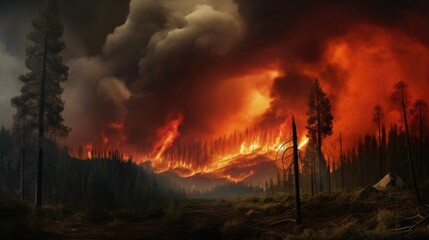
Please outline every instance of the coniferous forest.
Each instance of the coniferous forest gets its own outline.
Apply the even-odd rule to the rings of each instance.
[[[328,1],[191,0],[187,1],[149,0],[62,1],[56,0],[20,1],[0,0],[0,239],[360,239],[429,239],[429,70],[429,4],[423,1]]]

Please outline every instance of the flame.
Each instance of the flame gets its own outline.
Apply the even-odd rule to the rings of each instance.
[[[229,166],[236,166],[241,169],[245,169],[254,166],[257,156],[263,156],[274,161],[277,152],[289,133],[285,129],[290,121],[286,121],[278,128],[274,130],[273,134],[257,130],[253,131],[246,131],[248,137],[235,147],[225,147],[231,150],[225,151],[216,148],[216,143],[222,142],[225,145],[233,145],[233,141],[222,138],[218,140],[212,141],[211,147],[207,151],[212,153],[207,162],[202,164],[197,161],[199,159],[182,159],[174,154],[175,149],[181,149],[180,146],[173,145],[174,140],[178,137],[178,128],[183,120],[183,116],[179,116],[170,120],[159,132],[159,143],[154,154],[155,158],[150,160],[155,172],[160,173],[168,171],[173,171],[181,177],[190,177],[199,174],[207,174],[219,178],[224,178],[234,182],[239,182],[254,174],[254,170],[246,170],[235,175],[228,172]],[[309,140],[306,136],[300,140],[299,149],[303,149],[307,145]],[[276,165],[281,168],[281,162],[277,160]],[[289,142],[286,148],[293,144]],[[172,153],[172,157],[168,156]]]
[[[91,159],[92,157],[92,151],[93,147],[92,144],[88,143],[90,144],[85,145],[85,151],[86,149],[88,159]]]
[[[120,122],[121,123],[112,123],[108,124],[101,130],[101,134],[103,145],[107,145],[109,142],[109,138],[107,134],[106,135],[106,131],[111,130],[115,130],[119,131],[123,130],[124,126],[124,124]],[[124,137],[119,137],[122,138]]]
[[[175,139],[180,135],[178,128],[182,123],[183,119],[183,115],[180,113],[174,118],[168,121],[166,125],[158,130],[158,140],[154,145],[153,151],[154,159],[156,160],[160,160],[164,152],[173,144]]]
[[[298,149],[300,149],[300,150],[304,148],[308,143],[309,142],[309,138],[305,136],[306,137],[303,137],[298,145]]]
[[[284,74],[272,67],[269,70],[251,73],[238,79],[239,82],[256,82],[266,88],[256,89],[250,94],[247,108],[240,115],[245,118],[230,122],[231,126],[220,128],[222,135],[217,138],[208,140],[203,145],[201,140],[200,145],[189,145],[188,140],[178,139],[180,135],[179,129],[184,120],[184,116],[181,112],[170,114],[163,126],[156,130],[156,136],[149,151],[145,153],[127,152],[126,137],[124,130],[124,122],[114,122],[103,125],[100,132],[100,144],[89,144],[84,147],[89,160],[95,157],[106,157],[106,150],[115,150],[119,149],[126,154],[132,154],[135,161],[150,163],[155,172],[160,173],[168,171],[173,171],[181,177],[189,177],[199,174],[207,174],[216,178],[223,178],[233,182],[239,182],[255,174],[254,170],[248,169],[231,173],[228,168],[234,165],[240,169],[250,168],[256,164],[258,156],[263,156],[273,161],[275,160],[275,154],[286,139],[290,137],[291,132],[286,130],[290,128],[290,119],[286,120],[278,126],[272,126],[265,129],[249,129],[244,130],[239,128],[247,125],[257,117],[262,115],[269,107],[272,100],[269,93],[269,87],[274,79]],[[235,138],[231,135],[227,137],[224,132],[234,132],[236,128],[240,129]],[[301,150],[308,142],[308,138],[303,138],[298,146]],[[199,149],[205,154],[195,155],[194,149]],[[94,147],[105,150],[93,152]],[[280,168],[279,161],[275,163]]]
[[[206,162],[200,163],[198,157],[190,157],[185,159],[179,158],[172,153],[181,148],[180,142],[176,143],[177,139],[180,135],[179,129],[183,122],[184,118],[182,114],[177,114],[168,117],[164,126],[157,130],[157,138],[153,145],[152,151],[148,154],[137,155],[137,159],[142,162],[149,162],[156,173],[171,171],[184,178],[193,176],[199,174],[206,174],[215,178],[221,178],[226,179],[231,182],[240,182],[256,173],[250,168],[256,165],[260,161],[267,161],[267,158],[274,161],[276,153],[291,133],[287,131],[290,121],[286,121],[276,128],[268,132],[261,130],[249,130],[239,134],[242,140],[234,147],[231,139],[222,138],[217,140],[212,140],[211,144],[207,144],[207,152],[211,153]],[[103,142],[103,147],[110,147],[112,143],[118,142],[117,138],[121,136],[120,134],[110,138],[107,134],[110,130],[123,131],[123,123],[112,123],[106,125],[103,129],[101,136],[108,140]],[[87,159],[92,159],[97,156],[93,156],[93,144],[87,144],[84,148]],[[298,148],[303,149],[309,141],[308,137],[304,137],[300,140]],[[232,173],[229,171],[231,166],[245,170]],[[228,150],[223,150],[216,147],[221,142]],[[281,161],[274,162],[279,169],[281,168]],[[293,142],[289,142],[284,149],[291,146]],[[262,156],[267,157],[262,160],[257,156]],[[136,153],[132,155],[136,158]]]

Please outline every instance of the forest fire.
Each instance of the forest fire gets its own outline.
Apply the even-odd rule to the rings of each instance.
[[[158,140],[154,143],[153,148],[152,154],[153,154],[155,160],[159,160],[165,151],[173,144],[175,140],[180,134],[178,129],[181,124],[183,120],[183,115],[181,114],[177,114],[179,115],[175,118],[170,119],[172,120],[167,120],[167,124],[163,127],[158,130]]]
[[[150,162],[153,169],[158,173],[172,171],[183,177],[193,176],[199,174],[212,174],[237,181],[253,174],[250,170],[238,177],[222,172],[235,164],[247,165],[246,160],[256,156],[265,156],[273,160],[280,145],[291,135],[289,131],[291,115],[295,115],[300,138],[299,147],[303,150],[310,140],[306,137],[308,102],[311,87],[317,77],[332,104],[333,124],[332,135],[327,136],[323,151],[337,167],[339,163],[339,133],[343,133],[343,145],[345,153],[352,149],[361,135],[375,132],[371,110],[374,105],[380,105],[384,112],[383,124],[387,126],[398,122],[399,118],[389,99],[395,82],[411,79],[410,91],[413,96],[427,100],[427,65],[429,61],[429,50],[424,44],[398,28],[367,22],[353,22],[340,31],[330,31],[330,26],[324,26],[326,31],[304,34],[297,32],[295,37],[300,40],[295,42],[282,35],[275,36],[276,41],[268,42],[258,37],[267,29],[252,29],[246,37],[253,36],[260,41],[246,51],[229,55],[226,47],[219,50],[217,45],[208,45],[217,49],[200,49],[202,55],[186,66],[180,63],[188,61],[186,52],[194,52],[193,35],[189,38],[190,44],[170,45],[178,55],[161,54],[162,48],[174,34],[156,38],[161,44],[147,47],[148,55],[138,61],[138,79],[103,79],[101,92],[109,95],[105,98],[113,101],[113,117],[102,112],[96,116],[102,120],[95,137],[91,136],[85,141],[95,148],[118,151],[132,157],[134,162]],[[228,32],[228,47],[234,48],[233,43],[240,37]],[[205,53],[213,51],[221,53],[208,57]],[[84,158],[95,157],[88,151]],[[158,64],[156,69],[150,64]],[[173,70],[167,67],[174,64]],[[111,36],[123,33],[119,31]],[[282,163],[276,163],[279,169]]]
[[[321,76],[323,85],[326,89],[333,103],[335,120],[334,125],[334,133],[347,132],[344,138],[344,145],[346,149],[353,146],[359,133],[375,131],[371,124],[361,124],[362,121],[371,123],[371,116],[366,106],[380,104],[386,112],[384,121],[386,125],[399,121],[388,100],[392,89],[386,87],[401,79],[413,76],[420,81],[427,71],[423,68],[413,68],[413,62],[421,52],[429,52],[428,50],[400,33],[368,25],[359,25],[344,35],[329,40],[319,63],[299,65],[301,72],[299,76],[304,97],[300,96],[296,101],[289,96],[277,95],[278,88],[285,84],[289,87],[295,87],[283,81],[297,81],[288,77],[294,70],[274,70],[278,64],[269,64],[267,69],[250,71],[241,77],[232,77],[235,81],[249,89],[249,107],[244,105],[237,115],[245,116],[249,119],[245,130],[231,131],[235,127],[242,125],[240,121],[231,121],[221,126],[226,130],[218,129],[215,136],[198,138],[189,133],[188,120],[185,113],[168,114],[164,124],[156,129],[148,151],[139,151],[138,147],[128,147],[127,136],[130,130],[126,123],[117,121],[102,127],[100,149],[118,150],[132,156],[135,162],[150,162],[156,173],[172,171],[183,177],[189,177],[198,174],[211,174],[220,178],[226,178],[232,181],[240,181],[253,174],[251,170],[236,177],[223,172],[228,166],[236,164],[246,165],[246,159],[259,155],[274,159],[274,154],[287,136],[288,121],[291,111],[298,115],[297,122],[301,129],[299,148],[303,150],[309,140],[302,129],[306,124],[306,98],[314,76]],[[338,144],[331,143],[337,139],[336,134],[323,149],[338,166]],[[85,157],[92,158],[92,146],[97,144],[91,143],[85,148],[88,153]],[[419,89],[412,86],[412,93],[426,97],[422,92],[424,88]],[[393,39],[399,39],[403,42],[408,42],[408,46],[398,46]],[[271,120],[268,116],[273,115],[280,116],[281,122]],[[368,71],[374,63],[378,66],[375,72]],[[367,87],[365,92],[359,91],[362,84]],[[368,43],[366,47],[362,49],[362,40]],[[278,168],[282,168],[281,163],[276,163]],[[365,104],[364,108],[356,104]],[[278,103],[285,104],[277,107]],[[286,88],[286,92],[292,91]]]
[[[107,135],[107,131],[113,131],[111,130],[117,131],[120,133],[124,127],[123,123],[110,123],[112,124],[108,124],[102,129],[101,133],[102,141],[104,146],[108,144],[109,144],[109,136]],[[122,141],[123,141],[124,136],[122,134],[117,134],[116,138],[120,138],[117,140]]]
[[[27,1],[2,0],[0,6],[0,212],[7,212],[6,217],[0,216],[1,239],[88,238],[137,239],[309,239],[426,239],[429,233],[429,150],[429,1],[415,0],[340,1],[336,0],[276,1],[246,0],[143,0],[69,1],[49,0]]]
[[[272,159],[284,139],[287,139],[288,119],[290,112],[298,113],[298,124],[301,128],[300,136],[306,136],[303,128],[306,124],[306,96],[314,76],[322,76],[322,83],[326,88],[334,107],[334,133],[347,132],[344,138],[344,145],[346,149],[354,145],[358,133],[375,131],[371,124],[360,124],[363,121],[371,123],[371,115],[366,108],[356,105],[362,103],[366,106],[380,104],[386,112],[384,121],[386,125],[399,121],[388,100],[391,90],[385,84],[393,86],[394,82],[412,75],[418,79],[425,74],[424,68],[413,69],[410,59],[415,59],[420,52],[428,50],[400,33],[368,25],[360,25],[342,36],[334,38],[326,43],[326,48],[320,62],[316,64],[300,65],[303,84],[307,88],[303,92],[304,96],[295,102],[287,96],[277,96],[276,89],[285,81],[295,81],[287,78],[291,70],[280,71],[275,69],[276,64],[268,64],[268,70],[253,70],[241,77],[231,78],[243,85],[246,81],[249,88],[249,99],[250,108],[244,106],[240,114],[251,119],[246,124],[254,127],[230,132],[241,123],[232,121],[222,125],[226,129],[215,134],[220,137],[208,137],[196,138],[189,134],[189,127],[185,113],[168,114],[165,123],[156,130],[148,152],[140,151],[136,147],[130,148],[127,144],[128,126],[122,122],[107,124],[102,128],[100,149],[118,150],[132,156],[135,162],[149,162],[157,173],[172,171],[183,177],[187,177],[202,173],[239,181],[251,175],[250,171],[240,177],[235,177],[222,174],[222,170],[240,160],[244,166],[245,159],[256,155],[267,156]],[[336,140],[335,136],[323,148],[338,166],[338,144],[333,144]],[[281,116],[282,122],[277,123],[269,118],[270,114]],[[299,144],[301,150],[308,143],[309,138],[303,137]],[[409,42],[407,46],[397,46],[393,39]],[[412,86],[412,93],[425,97],[421,90]],[[375,62],[378,66],[376,73],[367,71]],[[368,87],[364,93],[359,90],[362,84]],[[366,41],[370,46],[360,48],[362,41]],[[282,109],[277,106],[278,102],[284,104]],[[89,149],[86,157],[91,158],[91,153]],[[384,85],[380,84],[380,80],[373,79],[383,79]],[[345,91],[336,91],[338,87]],[[271,93],[266,90],[271,88]],[[281,163],[276,164],[280,168]]]
[[[89,144],[85,145],[85,150],[87,154],[88,159],[91,159],[92,157],[92,152],[93,148],[92,144]]]

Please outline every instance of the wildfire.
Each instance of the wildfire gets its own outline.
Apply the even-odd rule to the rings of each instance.
[[[183,115],[180,113],[174,118],[168,121],[166,125],[158,130],[158,141],[154,144],[153,153],[155,160],[160,160],[164,152],[172,145],[174,141],[180,134],[178,129],[179,127],[182,123],[183,119]]]
[[[168,171],[173,171],[181,177],[189,177],[199,174],[207,174],[219,178],[224,178],[236,183],[251,176],[255,173],[251,168],[256,164],[253,159],[263,156],[265,161],[275,161],[275,154],[291,133],[287,130],[290,126],[290,121],[286,120],[279,125],[264,129],[255,128],[238,131],[236,137],[221,135],[218,139],[206,140],[201,140],[200,145],[191,145],[183,139],[177,140],[180,135],[179,129],[184,120],[184,116],[181,112],[170,114],[162,127],[158,128],[150,149],[147,153],[125,152],[130,149],[125,145],[126,136],[123,122],[112,122],[103,126],[100,133],[101,144],[95,146],[104,150],[94,152],[93,144],[85,145],[85,151],[89,160],[98,156],[104,157],[109,156],[109,151],[119,149],[122,154],[132,154],[137,161],[150,163],[155,172],[160,173]],[[241,114],[245,117],[246,126],[251,121],[265,112],[269,107],[271,99],[268,86],[272,84],[274,79],[282,74],[275,65],[266,70],[253,72],[236,80],[244,85],[251,81],[258,86],[266,86],[263,88],[254,90],[250,95],[248,106]],[[226,126],[222,131],[232,132],[241,126],[232,121],[230,126]],[[308,143],[308,138],[304,137],[299,144],[300,150]],[[248,168],[248,169],[232,173],[227,170],[232,166],[241,169]],[[280,161],[274,163],[280,168]]]
[[[305,136],[305,138],[304,136],[298,145],[298,149],[300,149],[300,150],[304,148],[308,143],[309,142],[309,138]]]
[[[205,174],[217,178],[222,178],[232,182],[239,182],[255,174],[253,167],[261,161],[274,161],[276,153],[288,137],[287,122],[283,123],[277,128],[273,129],[272,133],[262,133],[258,130],[246,131],[246,134],[242,135],[238,134],[234,139],[243,139],[234,146],[228,146],[232,140],[221,139],[206,145],[207,149],[205,149],[209,155],[202,155],[207,157],[206,161],[201,164],[199,157],[193,153],[191,148],[175,144],[177,139],[180,135],[179,129],[185,117],[181,114],[169,116],[164,126],[157,130],[157,138],[150,153],[145,155],[139,155],[138,160],[142,162],[150,161],[151,165],[156,173],[160,173],[168,171],[173,171],[178,175],[182,177],[190,177],[199,174]],[[114,148],[109,147],[120,141],[118,137],[123,129],[123,123],[112,123],[106,125],[101,132],[104,147],[108,150]],[[98,156],[106,157],[106,151],[94,151],[94,144],[86,144],[83,148],[84,155],[75,153],[75,157],[92,159]],[[300,139],[298,148],[302,149],[308,144],[309,140],[306,136]],[[168,155],[177,150],[186,152],[187,159],[180,158],[177,154],[172,156]],[[274,162],[278,168],[282,168],[280,161]],[[290,147],[293,142],[288,142],[283,149]],[[239,169],[241,170],[231,172],[231,165],[233,169]],[[112,136],[112,131],[115,131],[116,137]],[[216,148],[219,144],[224,147]],[[110,133],[112,137],[108,137]],[[222,150],[224,148],[229,150]]]
[[[88,159],[91,159],[92,157],[92,151],[93,147],[92,144],[89,144],[85,145],[85,151],[86,149]]]
[[[106,131],[111,130],[121,131],[124,127],[123,123],[112,123],[108,124],[102,129],[101,134],[102,140],[104,145],[108,144],[109,142],[109,138],[107,134],[106,135]],[[121,138],[123,138],[122,136]]]
[[[212,155],[210,161],[201,165],[197,164],[193,161],[182,161],[178,159],[174,159],[171,161],[162,158],[161,149],[163,152],[169,147],[171,147],[171,143],[176,136],[177,132],[175,131],[181,122],[181,118],[178,118],[171,121],[163,128],[165,133],[162,144],[157,153],[155,161],[152,160],[152,167],[159,173],[172,170],[182,177],[189,177],[198,174],[208,174],[220,178],[227,178],[229,181],[238,182],[254,174],[254,171],[245,171],[237,175],[232,175],[226,172],[230,166],[236,166],[241,169],[254,166],[256,164],[254,159],[257,159],[257,156],[264,156],[273,161],[275,160],[275,154],[279,149],[285,138],[283,129],[279,130],[277,136],[273,136],[271,141],[260,137],[256,137],[251,140],[244,140],[235,151],[226,152],[221,154],[216,154]],[[308,144],[309,140],[306,136],[300,140],[298,148],[302,149]],[[280,168],[282,167],[280,160],[275,164]],[[286,147],[293,145],[290,141]],[[165,131],[165,129],[169,129],[172,131]],[[282,123],[282,127],[286,125]]]

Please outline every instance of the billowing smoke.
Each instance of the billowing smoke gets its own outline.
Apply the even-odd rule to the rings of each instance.
[[[3,44],[0,40],[0,77],[1,81],[0,94],[0,122],[7,126],[11,126],[12,120],[12,113],[13,111],[10,104],[10,99],[19,93],[19,88],[18,84],[16,80],[21,72],[24,68],[23,64],[20,63],[18,59],[10,55]]]
[[[394,82],[404,80],[409,82],[414,96],[429,99],[425,92],[429,86],[429,34],[424,33],[429,27],[429,4],[422,1],[326,1],[242,0],[226,1],[204,0],[177,1],[169,0],[131,0],[129,7],[129,13],[124,23],[107,36],[100,56],[75,59],[70,61],[70,80],[66,88],[66,119],[73,129],[68,141],[72,143],[90,142],[100,146],[107,140],[134,152],[151,152],[155,148],[160,149],[160,129],[167,129],[168,121],[182,120],[177,127],[180,134],[173,134],[179,138],[206,138],[221,135],[250,126],[269,127],[282,125],[293,113],[297,119],[301,134],[303,134],[306,117],[308,93],[315,78],[319,79],[333,104],[335,117],[334,132],[344,131],[350,143],[361,134],[373,131],[370,112],[373,105],[381,104],[386,111],[386,116],[392,116],[386,124],[395,121],[388,100]]]
[[[131,1],[129,14],[126,21],[107,36],[102,55],[94,58],[81,58],[71,62],[70,82],[65,94],[67,99],[76,109],[67,112],[69,121],[75,129],[70,139],[71,143],[85,135],[88,142],[101,143],[100,132],[111,123],[123,124],[126,137],[126,145],[137,148],[141,151],[148,151],[157,140],[157,132],[172,114],[185,116],[186,120],[181,127],[182,135],[197,133],[210,134],[228,119],[224,116],[234,116],[234,112],[238,112],[244,103],[242,99],[246,93],[233,94],[240,89],[240,84],[224,83],[229,74],[220,67],[214,67],[216,62],[229,61],[227,54],[234,48],[241,38],[243,31],[243,25],[232,2],[227,4],[214,1],[189,1],[185,4],[179,4],[175,1],[149,1]],[[73,120],[73,116],[82,116],[83,112],[86,118]]]

